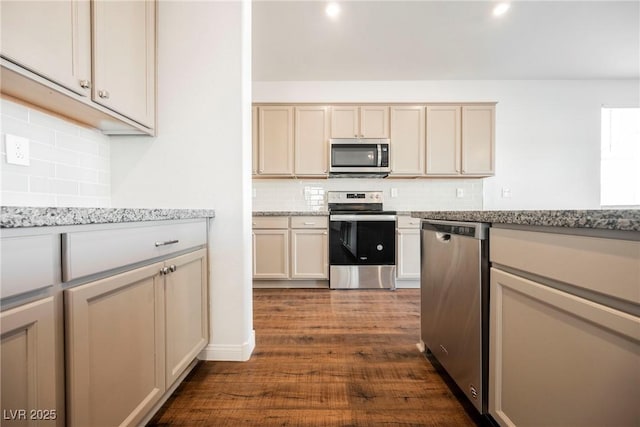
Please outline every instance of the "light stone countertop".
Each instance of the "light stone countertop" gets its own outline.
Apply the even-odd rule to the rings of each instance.
[[[25,207],[3,206],[0,209],[0,228],[10,228],[96,224],[167,220],[174,220],[204,218],[215,218],[215,211],[208,209],[166,209],[110,208],[62,207]]]
[[[251,213],[254,216],[329,216],[329,211],[255,211]]]
[[[508,224],[534,226],[578,228],[629,231],[640,231],[640,209],[612,210],[602,209],[604,210],[547,210],[481,211],[415,211],[411,213],[413,217],[424,219],[479,222],[484,222],[496,224]]]

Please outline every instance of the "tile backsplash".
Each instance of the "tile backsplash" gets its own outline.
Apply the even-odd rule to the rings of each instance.
[[[311,211],[326,210],[326,191],[351,191],[374,190],[383,191],[384,209],[397,211],[436,210],[477,210],[483,208],[483,179],[361,179],[338,178],[321,180],[261,179],[253,179],[253,211]]]
[[[109,138],[98,131],[44,112],[8,98],[1,98],[0,103],[0,128],[1,148],[0,171],[1,175],[0,196],[0,204],[7,206],[68,206],[107,207],[111,206],[110,175],[110,151]],[[7,163],[6,150],[6,134],[18,136],[29,139],[29,166],[21,166]]]

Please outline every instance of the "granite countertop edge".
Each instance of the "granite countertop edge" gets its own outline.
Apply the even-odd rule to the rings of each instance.
[[[138,208],[101,208],[79,207],[29,207],[1,206],[0,211],[0,228],[40,227],[51,226],[120,223],[131,222],[209,218],[215,218],[215,211],[210,209],[160,209]]]
[[[252,214],[254,216],[329,216],[329,211],[253,211]]]
[[[413,211],[411,215],[417,218],[425,219],[478,222],[485,222],[497,224],[507,224],[537,226],[596,229],[628,231],[640,231],[640,209],[611,210],[604,209],[602,210],[528,210],[506,211]]]

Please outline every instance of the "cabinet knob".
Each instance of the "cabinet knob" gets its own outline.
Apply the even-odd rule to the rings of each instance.
[[[160,269],[160,274],[162,275],[166,275],[170,272],[168,267],[164,267]]]
[[[169,272],[175,272],[177,270],[177,266],[172,264],[172,265],[169,266]]]
[[[79,83],[80,87],[86,89],[90,89],[91,87],[91,82],[88,80],[80,80]]]
[[[98,90],[98,96],[101,98],[105,99],[109,99],[110,95],[108,91],[104,90],[100,90],[99,92]]]

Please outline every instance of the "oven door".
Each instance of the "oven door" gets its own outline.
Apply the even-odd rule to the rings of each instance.
[[[395,215],[358,214],[360,215],[330,215],[329,251],[330,265],[395,265],[396,261],[395,233],[396,225]]]
[[[396,279],[396,267],[395,232],[396,224],[395,215],[369,214],[357,215],[330,215],[329,249],[330,267],[330,289],[395,289]]]

